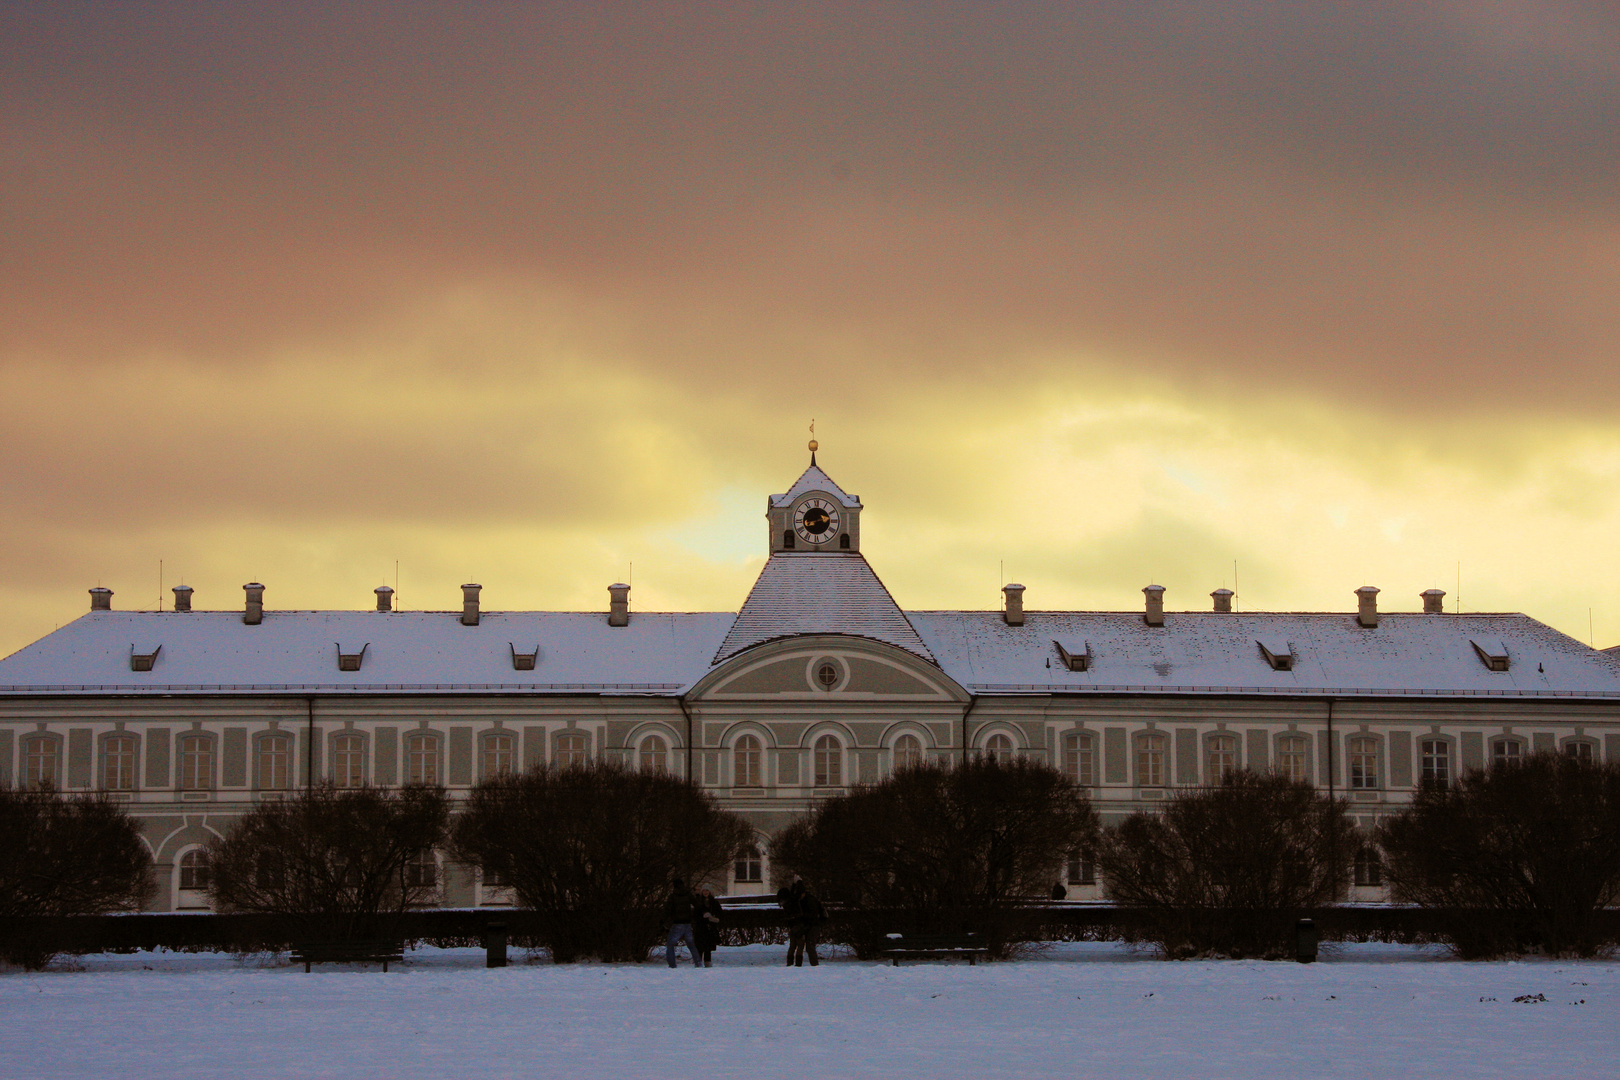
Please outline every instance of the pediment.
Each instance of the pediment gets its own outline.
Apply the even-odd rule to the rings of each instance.
[[[938,668],[907,651],[875,640],[838,635],[813,635],[767,643],[742,652],[721,664],[696,685],[690,696],[693,700],[787,698],[801,701],[819,699],[926,702],[966,701],[969,695]]]

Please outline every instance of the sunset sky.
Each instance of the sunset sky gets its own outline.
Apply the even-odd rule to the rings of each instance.
[[[0,655],[85,612],[90,586],[112,587],[117,609],[151,608],[183,579],[202,608],[240,608],[243,582],[265,582],[267,608],[365,608],[397,572],[401,607],[449,610],[475,580],[489,609],[604,609],[608,583],[631,577],[638,611],[737,608],[766,556],[765,500],[803,470],[812,417],[827,472],[864,501],[863,548],[904,608],[994,608],[1002,581],[1023,581],[1028,608],[1135,610],[1154,581],[1172,610],[1208,608],[1210,590],[1237,585],[1240,610],[1354,610],[1356,586],[1379,585],[1384,610],[1416,610],[1431,586],[1468,611],[1523,611],[1600,648],[1620,640],[1620,15],[1612,3],[1279,4],[875,3],[78,4],[52,0],[0,9]]]

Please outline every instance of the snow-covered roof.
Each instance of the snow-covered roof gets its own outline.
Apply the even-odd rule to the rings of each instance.
[[[674,693],[703,673],[734,617],[729,613],[634,613],[627,627],[609,627],[602,612],[485,612],[477,626],[462,626],[459,612],[267,611],[259,625],[245,625],[240,612],[152,612],[92,611],[0,662],[0,693],[33,691],[85,693],[500,692]],[[131,671],[130,653],[148,654],[162,646],[150,672]],[[337,655],[365,651],[359,672],[339,672]],[[532,653],[539,649],[533,670],[515,670],[511,653]]]
[[[812,463],[786,493],[770,496],[770,505],[777,508],[788,506],[804,494],[813,491],[822,491],[834,496],[846,507],[852,508],[861,507],[860,499],[845,492],[823,471],[816,464]]]
[[[1007,626],[998,612],[908,612],[911,621],[945,672],[971,691],[989,693],[1152,693],[1455,695],[1493,694],[1620,697],[1620,657],[1601,652],[1522,614],[1443,615],[1382,613],[1376,629],[1358,626],[1354,613],[1166,613],[1164,626],[1148,627],[1140,613],[1027,613],[1024,626]],[[1490,671],[1473,642],[1497,642],[1510,658],[1506,671]],[[1062,661],[1058,642],[1071,652],[1088,651],[1087,670],[1071,671]],[[1274,670],[1257,642],[1293,659],[1289,670]]]
[[[244,625],[241,612],[90,612],[0,662],[0,694],[566,693],[675,695],[685,691],[718,664],[757,644],[799,634],[845,634],[888,642],[936,664],[956,682],[977,694],[1224,694],[1567,697],[1620,699],[1620,654],[1583,644],[1521,614],[1431,615],[1382,612],[1376,629],[1360,628],[1353,613],[1167,613],[1163,627],[1147,627],[1140,612],[1027,612],[1024,626],[1008,626],[996,611],[902,612],[861,556],[847,553],[781,553],[770,559],[741,613],[634,613],[627,627],[610,627],[602,612],[485,612],[478,627],[462,626],[459,612],[268,611],[259,625]],[[339,671],[338,655],[364,652],[359,671]],[[538,654],[533,670],[514,670],[512,651]],[[1292,659],[1289,670],[1274,670],[1261,644]],[[1070,671],[1060,647],[1086,658],[1085,671]],[[153,657],[150,671],[132,671],[131,654]],[[1507,670],[1490,670],[1488,654],[1507,656]]]
[[[870,638],[892,644],[932,661],[928,648],[861,554],[853,552],[782,552],[771,555],[713,660],[717,663],[752,646],[775,639],[802,634],[840,634]]]

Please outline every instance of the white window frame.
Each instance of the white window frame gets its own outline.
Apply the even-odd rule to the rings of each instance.
[[[763,786],[763,742],[758,736],[751,733],[744,733],[738,737],[733,745],[733,782],[735,787],[755,788]]]
[[[825,733],[816,739],[812,753],[812,775],[814,787],[843,787],[843,770],[844,748],[840,738],[830,733]]]

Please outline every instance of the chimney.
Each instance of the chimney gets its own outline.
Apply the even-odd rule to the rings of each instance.
[[[193,591],[191,586],[180,585],[173,587],[174,599],[174,611],[190,613],[192,609],[191,604]]]
[[[1021,584],[1011,583],[1003,586],[1004,600],[1003,619],[1008,626],[1022,626],[1025,622],[1023,606],[1023,594],[1026,588]]]
[[[243,585],[246,594],[245,611],[243,617],[243,623],[250,625],[256,625],[262,623],[263,611],[263,597],[265,586],[256,582]]]
[[[373,590],[376,596],[376,611],[381,612],[392,612],[392,599],[394,591],[391,587],[384,585]]]
[[[628,626],[630,618],[628,609],[630,586],[622,583],[615,583],[608,587],[610,594],[610,609],[608,617],[608,625],[618,627]]]
[[[1377,587],[1369,586],[1364,586],[1357,589],[1358,603],[1357,623],[1364,628],[1376,628],[1379,623],[1379,617],[1376,598],[1380,591]]]
[[[1420,593],[1423,600],[1423,613],[1428,614],[1443,614],[1443,599],[1446,594],[1444,590],[1432,588]]]
[[[480,599],[481,585],[474,583],[462,585],[463,595],[463,610],[460,621],[463,625],[470,626],[479,625],[481,616],[480,609]]]
[[[1148,626],[1164,626],[1163,595],[1166,587],[1155,585],[1150,585],[1142,589],[1146,597],[1146,602],[1144,619]]]
[[[1234,591],[1223,587],[1211,593],[1213,600],[1213,611],[1217,613],[1229,613],[1233,611],[1232,603],[1234,595]]]
[[[99,586],[89,590],[91,598],[91,611],[110,611],[113,591]]]

